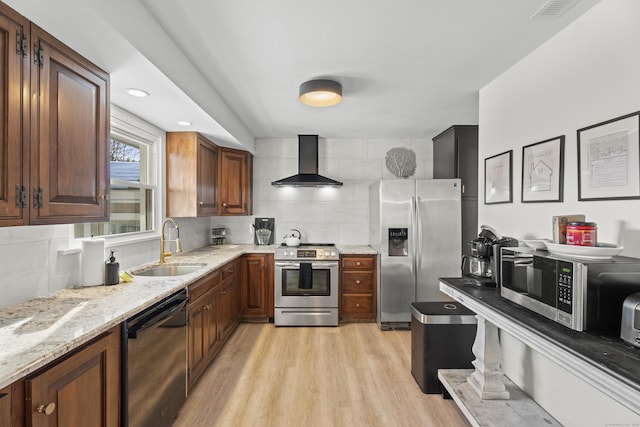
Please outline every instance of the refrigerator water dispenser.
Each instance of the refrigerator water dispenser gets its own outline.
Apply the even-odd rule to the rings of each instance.
[[[408,256],[408,228],[388,228],[388,237],[389,243],[388,252],[389,256]]]

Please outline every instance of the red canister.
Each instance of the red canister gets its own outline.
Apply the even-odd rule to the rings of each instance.
[[[566,244],[570,245],[585,246],[597,246],[597,224],[592,222],[569,222],[566,226]]]

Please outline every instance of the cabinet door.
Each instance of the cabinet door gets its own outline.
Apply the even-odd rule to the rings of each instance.
[[[220,290],[219,286],[217,286],[207,294],[205,307],[204,310],[204,328],[206,355],[207,363],[215,356],[220,348],[220,337],[218,323],[219,312],[218,303]]]
[[[188,332],[188,383],[190,388],[193,385],[206,364],[205,357],[205,318],[204,314],[205,310],[205,298],[200,298],[188,304],[188,317],[189,321]]]
[[[197,196],[198,204],[197,208],[198,216],[210,216],[217,215],[218,209],[218,148],[200,136],[198,136],[197,171],[198,175],[197,184]]]
[[[26,380],[27,414],[28,425],[33,427],[56,426],[74,427],[93,426],[118,426],[120,409],[120,341],[119,328],[114,328],[105,335],[72,355]]]
[[[31,37],[34,59],[38,61],[32,65],[31,78],[32,103],[31,108],[31,189],[33,202],[30,216],[32,224],[63,223],[105,221],[109,218],[108,196],[109,192],[107,142],[109,138],[109,76],[36,26],[31,23]]]
[[[251,211],[250,201],[251,197],[250,154],[246,152],[235,150],[220,150],[220,201],[219,211],[221,215],[249,215]]]
[[[28,147],[29,99],[28,95],[29,75],[29,46],[28,21],[0,2],[0,84],[2,88],[2,95],[0,99],[0,132],[0,225],[22,225],[27,223],[28,213],[27,198],[28,194]],[[20,198],[23,193],[26,199]]]
[[[234,281],[234,277],[232,276],[222,282],[221,289],[219,295],[219,322],[220,338],[223,342],[231,333],[236,325],[233,317],[233,305]]]
[[[268,321],[268,317],[273,317],[273,254],[251,254],[244,257],[244,277],[242,289],[242,315],[245,320],[257,320]]]
[[[455,146],[455,133],[454,128],[450,128],[437,136],[433,140],[433,179],[447,179],[458,178],[457,173],[456,144]]]

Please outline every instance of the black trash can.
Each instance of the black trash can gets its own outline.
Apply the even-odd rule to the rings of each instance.
[[[457,302],[413,302],[411,306],[412,319],[411,330],[411,373],[424,393],[440,393],[444,391],[437,377],[437,369],[468,369],[473,368],[472,362],[475,358],[472,352],[472,346],[475,339],[477,322],[474,312],[468,309]]]

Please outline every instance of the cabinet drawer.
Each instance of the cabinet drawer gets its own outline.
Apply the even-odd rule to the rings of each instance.
[[[342,279],[342,293],[368,293],[372,292],[373,288],[373,277],[372,273],[368,272],[343,272]]]
[[[230,263],[221,268],[222,272],[222,280],[224,280],[229,277],[233,276],[235,272],[235,263]]]
[[[215,271],[203,278],[189,285],[188,288],[189,301],[192,302],[196,300],[213,287],[220,282],[220,270],[215,270]]]
[[[348,256],[350,257],[342,257],[342,267],[345,269],[368,269],[370,270],[375,268],[376,262],[375,263],[376,258],[371,256],[365,257],[366,256],[360,257],[354,257]]]
[[[371,314],[373,310],[373,295],[343,295],[342,300],[342,305],[341,310],[344,315]]]

